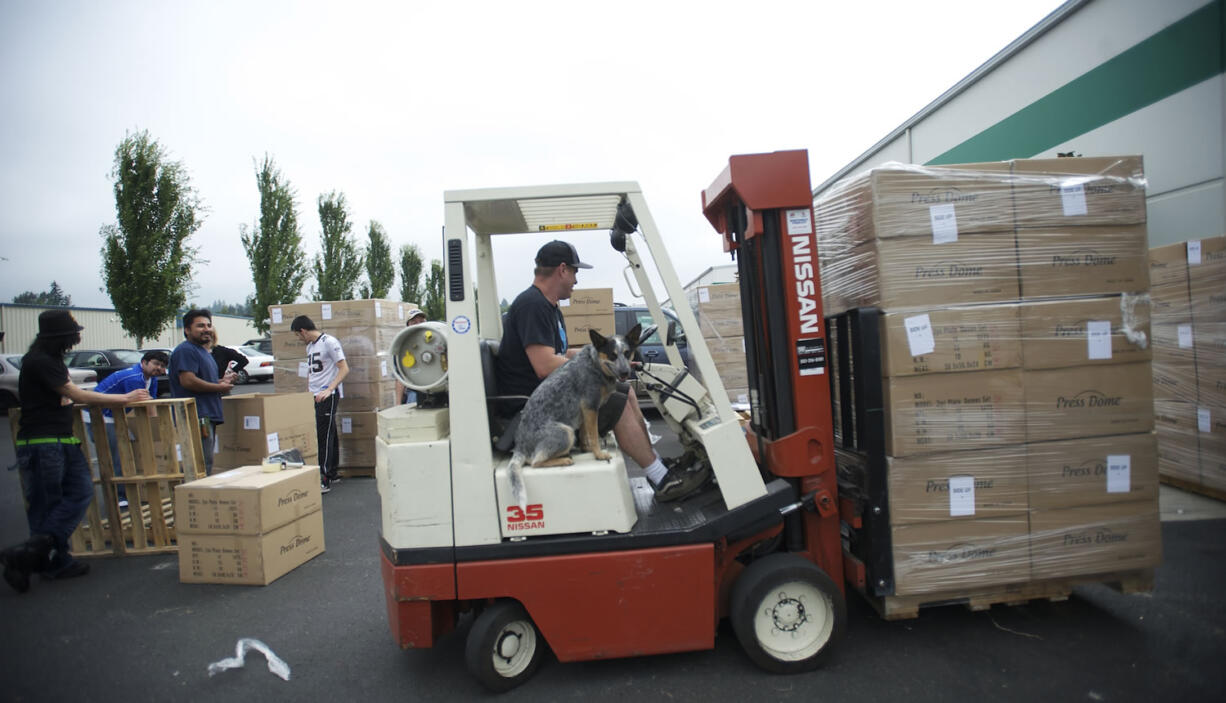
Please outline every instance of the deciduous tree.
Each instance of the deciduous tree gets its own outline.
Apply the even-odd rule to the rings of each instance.
[[[255,291],[252,308],[254,326],[262,333],[269,332],[268,306],[293,303],[301,292],[309,273],[297,218],[295,196],[293,189],[277,168],[271,156],[265,155],[263,163],[256,172],[257,185],[260,195],[260,218],[249,231],[245,225],[240,227],[240,237],[250,265]]]
[[[363,298],[385,298],[395,282],[395,268],[392,261],[390,245],[385,231],[382,225],[376,221],[371,220],[368,231],[368,244],[366,248],[365,266],[369,284],[362,284],[361,293]]]
[[[102,271],[105,287],[118,314],[122,328],[136,339],[138,349],[145,340],[157,336],[177,315],[191,289],[192,267],[198,262],[196,249],[190,246],[188,240],[201,225],[204,209],[182,163],[171,160],[158,142],[145,131],[127,135],[116,149],[112,174],[118,224],[102,226]]]
[[[317,287],[313,292],[313,300],[348,300],[354,298],[354,291],[363,270],[363,257],[350,233],[353,225],[349,222],[344,194],[334,191],[326,195],[319,195],[317,202],[322,231],[321,236],[321,253],[315,257],[314,266]]]
[[[444,268],[440,260],[431,260],[431,269],[426,285],[424,306],[423,310],[429,320],[446,320],[444,289]]]
[[[402,301],[411,302],[419,304],[423,303],[423,289],[421,278],[423,267],[423,262],[420,248],[415,244],[404,244],[400,249],[400,273],[401,279],[400,296]]]

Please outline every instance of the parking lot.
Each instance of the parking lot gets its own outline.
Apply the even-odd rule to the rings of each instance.
[[[379,502],[373,479],[347,479],[324,499],[326,552],[266,587],[179,584],[175,555],[92,559],[90,575],[67,582],[34,582],[26,595],[0,590],[0,655],[4,664],[0,699],[16,701],[371,700],[468,700],[487,696],[463,668],[463,646],[469,620],[432,650],[400,652],[389,634],[378,563]],[[1226,573],[1226,525],[1221,504],[1163,490],[1164,558],[1152,594],[1126,596],[1099,585],[1078,588],[1071,599],[971,612],[957,605],[926,610],[915,620],[884,622],[859,596],[850,593],[848,632],[826,669],[798,676],[775,676],[755,668],[741,652],[729,627],[722,625],[713,651],[565,665],[549,657],[533,680],[502,697],[506,700],[674,701],[749,700],[1053,700],[1128,701],[1217,699],[1226,687],[1226,612],[1221,595]],[[288,683],[269,673],[260,654],[249,654],[247,667],[208,677],[208,664],[232,655],[239,637],[261,639],[292,668]],[[10,544],[27,536],[15,470],[0,472],[0,542]],[[0,467],[15,464],[6,421],[0,424]],[[574,594],[574,618],[585,618],[582,594]]]

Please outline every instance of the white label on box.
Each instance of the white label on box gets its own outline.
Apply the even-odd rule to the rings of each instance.
[[[1200,240],[1187,241],[1187,261],[1188,265],[1201,265],[1201,244]]]
[[[949,480],[949,489],[950,517],[970,516],[975,514],[974,476],[951,476]]]
[[[381,311],[381,303],[378,301],[374,301],[374,306],[375,318],[382,318]]]
[[[913,357],[932,353],[935,349],[935,343],[929,315],[925,313],[904,319],[910,352]]]
[[[323,320],[328,320],[332,319],[332,308],[330,303],[323,303],[321,306],[321,316]]]
[[[260,430],[260,416],[256,415],[252,416],[243,416],[243,426],[245,430]]]
[[[177,461],[182,461],[182,454],[181,445],[177,444],[175,445]]]
[[[1107,493],[1128,493],[1130,489],[1130,455],[1107,455]]]
[[[700,303],[708,303],[710,300],[709,289],[705,287],[700,287],[698,290],[698,298]]]
[[[1084,180],[1073,179],[1065,182],[1061,187],[1061,193],[1064,216],[1077,216],[1086,215],[1088,211],[1086,202]]]
[[[954,204],[942,204],[930,206],[930,218],[933,236],[933,244],[949,243],[957,241],[958,235],[955,208]]]
[[[1205,407],[1198,407],[1197,413],[1198,431],[1202,433],[1209,433],[1211,430],[1211,416],[1210,409]]]
[[[283,321],[282,313],[282,309],[278,307],[274,307],[271,311],[271,320],[273,324],[279,324]]]
[[[787,225],[788,235],[800,235],[812,233],[811,208],[805,208],[786,211]]]
[[[342,433],[347,434],[352,433],[352,418],[348,417],[341,418]]]
[[[1112,359],[1111,321],[1087,321],[1088,359]]]
[[[1192,326],[1189,324],[1183,324],[1177,326],[1178,340],[1178,346],[1181,348],[1189,348],[1193,347],[1193,337]]]
[[[308,377],[308,366],[306,361],[302,361],[298,363],[298,370],[297,374],[299,377],[306,378]]]
[[[266,435],[268,453],[272,454],[280,451],[278,433],[274,432]]]
[[[387,361],[382,359],[380,363],[381,375],[383,377],[387,377],[388,375]]]
[[[404,320],[405,313],[403,303],[398,306],[398,316],[400,320]]]

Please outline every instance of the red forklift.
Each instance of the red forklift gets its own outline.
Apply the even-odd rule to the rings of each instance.
[[[748,420],[734,412],[691,309],[675,305],[676,321],[664,316],[646,267],[652,265],[669,301],[687,300],[640,188],[632,182],[452,191],[445,193],[446,320],[404,329],[392,345],[393,366],[402,383],[418,391],[418,403],[380,412],[376,475],[382,506],[382,574],[392,635],[402,648],[429,648],[467,613],[475,614],[465,647],[467,669],[495,692],[515,687],[535,673],[547,645],[562,662],[711,649],[720,620],[727,617],[749,658],[770,672],[812,671],[822,663],[847,625],[825,330],[806,151],[735,156],[702,196],[704,213],[738,263],[751,409]],[[708,489],[681,503],[657,504],[646,478],[630,476],[619,451],[610,462],[575,453],[573,466],[525,471],[525,486],[533,501],[525,510],[512,500],[507,470],[510,454],[496,445],[494,362],[502,330],[498,306],[476,302],[501,300],[494,278],[494,237],[540,232],[603,237],[626,259],[627,272],[666,339],[666,361],[642,366],[650,399],[688,452],[708,463],[715,477]],[[690,373],[677,351],[679,321],[698,373]]]

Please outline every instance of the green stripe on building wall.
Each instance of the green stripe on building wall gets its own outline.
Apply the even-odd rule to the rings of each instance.
[[[1004,160],[1030,157],[1166,98],[1223,72],[1226,68],[1226,10],[1226,0],[1215,0],[1173,24],[928,162],[933,165]]]

